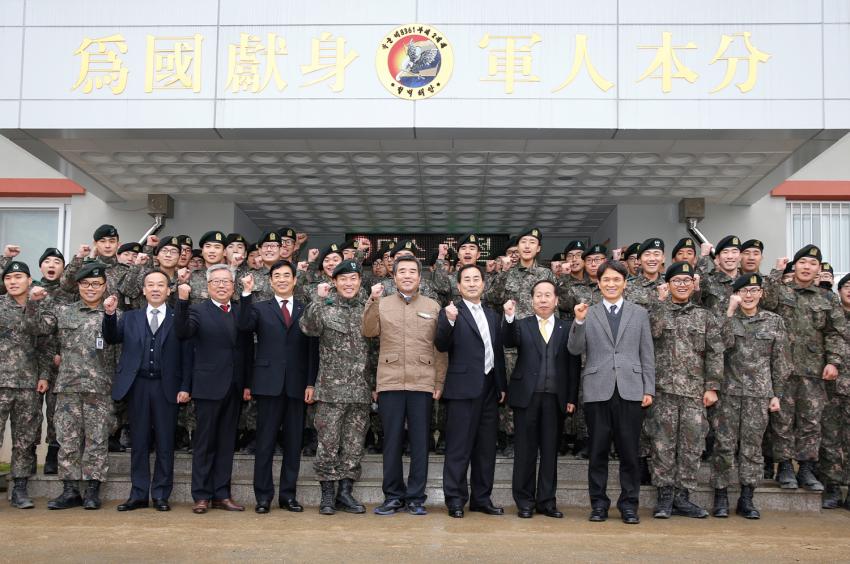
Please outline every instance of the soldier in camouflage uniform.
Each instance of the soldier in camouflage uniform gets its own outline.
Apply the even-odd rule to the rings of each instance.
[[[749,519],[760,519],[760,514],[753,504],[753,491],[762,473],[762,440],[769,421],[769,413],[779,411],[785,383],[791,373],[791,362],[788,353],[788,337],[782,317],[760,308],[762,277],[757,274],[746,274],[735,280],[721,332],[726,349],[724,378],[719,403],[715,409],[713,426],[716,430],[716,442],[714,450],[711,481],[715,490],[712,514],[716,517],[727,518],[729,508],[727,488],[730,484],[741,483],[741,492],[735,512]]]
[[[652,442],[652,463],[653,483],[658,489],[658,502],[654,512],[656,518],[669,518],[672,514],[698,518],[707,517],[709,512],[689,500],[689,493],[697,488],[697,479],[705,436],[708,430],[706,407],[715,404],[723,375],[723,344],[718,320],[711,312],[691,302],[690,298],[694,290],[694,268],[686,262],[677,262],[668,267],[664,277],[667,286],[662,288],[663,301],[655,300],[650,307],[650,324],[655,347],[656,367],[656,394],[646,427]]]
[[[850,483],[850,372],[846,363],[841,368],[838,378],[833,382],[826,382],[828,399],[821,421],[822,440],[820,449],[819,472],[826,482],[821,507],[828,509],[836,508],[842,505],[842,495],[841,486]],[[850,273],[838,281],[837,289],[846,323],[844,334],[846,343],[850,343]],[[850,494],[843,502],[844,508],[850,510]]]
[[[129,267],[135,264],[137,256],[142,252],[142,246],[136,242],[129,242],[121,245],[118,249],[116,255],[116,259],[118,263]]]
[[[623,253],[623,259],[630,276],[631,277],[635,277],[639,274],[640,262],[639,251],[640,253],[640,243],[635,242],[628,246]],[[673,261],[676,261],[675,257]]]
[[[816,284],[822,258],[820,248],[809,244],[794,255],[794,280],[786,286],[779,281],[780,271],[774,269],[765,282],[764,307],[782,316],[788,331],[793,371],[783,391],[782,410],[771,415],[771,424],[774,458],[780,462],[776,478],[782,488],[796,489],[800,483],[808,490],[823,491],[823,485],[815,476],[821,437],[821,417],[827,401],[826,382],[835,380],[842,365],[846,345],[844,338],[846,327],[845,317],[838,297],[821,289]],[[791,458],[798,460],[799,471],[795,478]]]
[[[106,478],[108,469],[107,442],[114,418],[111,388],[117,360],[117,347],[106,344],[101,333],[103,314],[103,299],[106,289],[108,267],[94,261],[82,267],[76,274],[81,300],[53,311],[41,309],[27,310],[26,321],[39,333],[57,333],[62,359],[54,388],[57,398],[55,421],[58,440],[60,444],[59,461],[59,476],[63,483],[63,494],[48,502],[48,509],[64,509],[82,505],[87,509],[100,509],[100,485]],[[78,485],[80,478],[88,482],[84,500],[80,496]]]
[[[60,284],[64,291],[74,295],[78,293],[76,276],[80,269],[92,262],[98,262],[106,266],[106,296],[113,295],[118,296],[120,309],[127,309],[130,304],[119,293],[120,282],[129,270],[129,266],[118,262],[116,255],[119,245],[119,237],[118,232],[114,226],[106,224],[97,228],[93,234],[93,246],[82,244],[70,263],[66,265]]]
[[[649,238],[640,245],[639,256],[641,271],[639,275],[629,280],[624,293],[624,299],[641,306],[648,310],[658,299],[657,287],[663,282],[664,254],[665,247],[664,241],[659,238]]]
[[[129,300],[132,309],[146,307],[147,302],[143,293],[145,276],[153,270],[157,269],[165,273],[169,280],[169,287],[171,291],[167,303],[173,308],[176,304],[176,288],[179,283],[178,266],[181,251],[178,237],[166,236],[158,240],[156,247],[152,251],[154,255],[154,263],[149,262],[146,254],[143,263],[131,266],[121,282],[119,288],[120,293]]]
[[[370,404],[375,398],[375,383],[373,366],[375,362],[375,340],[362,337],[361,328],[365,302],[361,294],[361,267],[356,261],[348,260],[338,264],[332,275],[336,291],[332,295],[328,283],[317,287],[317,299],[308,304],[300,320],[301,330],[307,335],[319,337],[319,371],[314,392],[309,400],[317,402],[315,423],[318,433],[318,449],[314,465],[321,487],[320,514],[331,515],[338,509],[351,513],[365,514],[365,506],[352,496],[353,483],[360,479],[365,436],[369,423]],[[335,493],[336,481],[340,486]]]
[[[708,308],[718,317],[725,315],[729,297],[732,293],[732,284],[739,274],[741,241],[737,236],[730,235],[720,240],[714,249],[715,257],[713,269],[711,263],[711,244],[702,244],[701,255],[697,265],[697,272],[700,276],[700,291],[701,305]]]
[[[740,267],[741,274],[757,274],[761,275],[760,268],[763,257],[764,245],[762,241],[757,239],[751,239],[743,242],[741,246]]]

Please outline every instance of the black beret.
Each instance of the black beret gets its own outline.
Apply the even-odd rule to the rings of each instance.
[[[525,230],[520,232],[517,236],[517,242],[521,239],[526,236],[531,236],[539,240],[537,241],[542,243],[542,232],[538,228],[534,227],[530,227]]]
[[[296,232],[293,228],[289,227],[284,227],[277,230],[277,234],[282,238],[289,238],[296,241]]]
[[[132,252],[139,253],[143,250],[141,244],[134,242],[126,243],[121,245],[118,249],[117,253],[120,254],[126,252]]]
[[[261,247],[264,243],[276,243],[281,244],[281,238],[279,234],[275,231],[270,231],[264,233],[258,243]]]
[[[99,227],[94,231],[93,236],[93,240],[96,241],[108,237],[119,237],[117,229],[113,226],[108,224],[104,224]]]
[[[241,234],[237,233],[229,233],[225,241],[225,247],[233,243],[240,243],[247,247],[247,242],[245,238]]]
[[[505,246],[503,254],[506,255],[508,250],[508,249],[519,246],[518,245],[518,237],[511,237],[507,242]]]
[[[174,247],[179,251],[181,250],[179,238],[172,236],[168,236],[161,238],[155,250],[155,254],[159,254],[165,247],[169,246]]]
[[[579,240],[571,240],[564,249],[564,253],[570,253],[571,251],[578,250],[583,251],[586,249],[586,245],[583,241]]]
[[[393,246],[393,242],[389,241],[382,243],[379,249],[378,254],[377,256],[382,258],[386,253],[390,252]]]
[[[783,271],[783,275],[785,275],[793,273],[795,269],[794,267],[794,263],[792,262],[788,262],[790,263],[787,263]]]
[[[74,278],[77,282],[87,278],[101,278],[106,281],[106,265],[98,261],[85,263],[82,267],[76,274]]]
[[[560,262],[565,260],[565,253],[557,253],[555,254],[554,254],[551,260],[553,262]]]
[[[764,245],[762,241],[757,239],[751,239],[744,242],[741,246],[741,251],[743,251],[750,248],[754,248],[758,249],[763,252],[764,250]]]
[[[585,250],[582,255],[583,260],[586,256],[601,254],[607,257],[607,251],[608,251],[606,246],[601,244],[594,244]]]
[[[332,278],[335,278],[340,275],[345,274],[352,273],[356,273],[361,274],[361,267],[356,261],[352,260],[345,260],[338,265],[337,265],[332,274]]]
[[[30,276],[30,270],[27,264],[23,262],[17,261],[10,261],[3,270],[2,275],[4,277],[8,274],[13,273],[17,273],[21,272],[27,274],[25,275]]]
[[[837,285],[837,289],[839,290],[850,281],[850,273],[848,273],[839,280]]]
[[[415,254],[416,248],[412,240],[403,240],[394,244],[391,251],[391,256],[395,257],[399,251],[409,251]]]
[[[679,240],[673,248],[672,251],[672,256],[675,257],[678,252],[683,249],[692,249],[696,252],[697,245],[694,240],[690,237],[686,237]]]
[[[193,249],[192,254],[192,258],[202,258],[202,253],[201,249]]]
[[[360,242],[356,239],[348,239],[340,246],[340,250],[344,250],[351,249],[356,251],[359,247]]]
[[[480,248],[479,237],[475,234],[471,233],[459,240],[457,247],[459,248],[465,244],[472,244]]]
[[[749,286],[762,286],[762,276],[757,273],[752,274],[747,274],[740,276],[734,281],[732,285],[733,291],[737,291],[744,287]]]
[[[646,240],[640,244],[639,256],[646,252],[650,250],[659,250],[663,252],[665,249],[664,241],[662,239],[655,237]]]
[[[729,235],[720,240],[715,247],[715,253],[720,253],[723,249],[730,248],[735,248],[739,250],[741,249],[741,243],[738,237],[733,235]]]
[[[801,249],[795,254],[793,259],[793,263],[795,263],[802,258],[807,257],[816,259],[820,262],[822,262],[822,254],[820,249],[817,246],[809,244],[811,245],[807,245]]]
[[[824,272],[828,272],[832,274],[834,273],[834,270],[831,264],[827,262],[822,262],[821,267],[821,271]]]
[[[635,242],[628,246],[624,254],[624,258],[627,259],[631,256],[635,255],[639,256],[640,249],[641,247],[640,243]]]
[[[181,246],[186,246],[193,247],[193,242],[191,237],[187,235],[178,235],[177,238]]]
[[[53,257],[59,258],[64,264],[65,260],[64,256],[58,248],[51,248],[53,247],[45,249],[45,250],[40,257],[38,262],[39,266],[48,258]]]
[[[203,247],[207,243],[216,243],[225,246],[226,237],[223,232],[215,230],[209,231],[203,234],[199,242],[200,247]]]
[[[344,258],[342,253],[343,247],[335,243],[333,243],[323,250],[319,258],[319,262],[322,263],[328,255],[332,254],[336,254],[343,258]]]
[[[695,273],[693,268],[687,261],[679,261],[681,262],[676,262],[670,265],[667,269],[664,276],[664,281],[667,282],[675,276],[681,275],[685,275],[693,278]]]
[[[247,252],[250,253],[255,252],[259,252],[260,248],[260,244],[259,242],[255,242],[255,243],[250,244],[247,249]]]

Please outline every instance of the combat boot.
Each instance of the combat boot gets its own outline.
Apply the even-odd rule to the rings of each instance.
[[[96,510],[101,508],[100,491],[101,482],[97,480],[89,480],[84,496],[83,508],[87,510]]]
[[[764,459],[763,471],[763,475],[764,479],[773,480],[775,475],[774,470],[774,461],[772,457],[765,456]]]
[[[27,492],[27,488],[28,478],[14,478],[14,487],[12,493],[10,502],[11,506],[20,509],[29,509],[35,507]]]
[[[354,498],[352,494],[353,480],[349,479],[343,479],[339,481],[338,492],[336,498],[336,508],[349,513],[360,514],[365,513],[366,510],[364,505]]]
[[[59,444],[49,444],[43,468],[44,475],[56,475],[58,472],[58,456]]]
[[[642,485],[651,485],[651,475],[648,461],[648,457],[640,457],[639,461],[640,483]]]
[[[321,515],[333,515],[336,513],[334,500],[335,488],[335,481],[320,481],[321,491],[320,509],[319,510]]]
[[[308,457],[316,456],[318,441],[317,433],[315,429],[305,429],[304,434],[304,445],[302,451],[302,455]]]
[[[738,500],[736,509],[736,513],[748,519],[760,519],[760,513],[753,504],[753,497],[754,487],[742,485],[739,499]]]
[[[514,458],[514,435],[506,435],[506,444],[503,452],[503,456],[507,458]]]
[[[37,454],[36,456],[37,449],[37,445],[31,445],[30,450],[32,457],[32,464],[30,470],[30,475],[35,475],[37,472]]]
[[[712,515],[717,518],[727,518],[729,514],[729,505],[727,488],[715,488]]]
[[[814,469],[815,463],[812,461],[800,461],[797,476],[797,482],[807,490],[812,491],[824,491],[824,486],[815,475]]]
[[[653,518],[664,519],[669,519],[672,515],[674,495],[674,490],[673,486],[663,486],[657,489],[657,504],[653,514]]]
[[[47,505],[48,509],[53,510],[66,509],[81,506],[83,502],[76,481],[70,480],[63,480],[63,491],[61,495],[49,501]]]
[[[676,515],[694,518],[704,518],[709,515],[707,511],[698,505],[689,500],[689,491],[684,488],[677,490],[676,494],[673,500],[673,514]]]
[[[784,460],[779,462],[777,473],[775,479],[780,485],[781,489],[797,489],[798,487],[797,479],[794,473],[792,465],[790,460]]]
[[[828,483],[825,488],[822,495],[822,508],[827,509],[835,509],[840,507],[842,503],[842,492],[840,486],[834,483]]]
[[[445,437],[443,432],[439,432],[438,437],[435,448],[435,454],[440,455],[445,455],[446,449],[446,442]]]
[[[507,443],[507,435],[502,431],[498,431],[497,438],[497,455],[504,455],[504,451]]]

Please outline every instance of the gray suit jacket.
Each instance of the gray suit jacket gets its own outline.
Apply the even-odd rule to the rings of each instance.
[[[628,301],[624,301],[617,340],[615,344],[602,301],[589,308],[584,324],[578,324],[574,321],[570,330],[568,349],[574,355],[587,354],[581,379],[584,402],[608,401],[614,394],[615,384],[619,394],[624,400],[641,401],[644,394],[655,396],[655,368],[654,349],[648,314],[645,309]]]

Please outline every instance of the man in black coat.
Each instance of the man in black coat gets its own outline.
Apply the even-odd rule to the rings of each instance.
[[[274,494],[272,471],[273,458],[278,431],[283,423],[283,459],[281,467],[278,503],[281,508],[300,513],[303,509],[296,497],[296,483],[299,471],[304,422],[305,402],[316,381],[318,366],[318,341],[303,334],[298,323],[305,305],[293,298],[296,281],[296,270],[289,261],[279,261],[270,268],[268,275],[274,295],[272,299],[253,303],[252,294],[254,287],[253,275],[249,274],[241,279],[242,295],[237,323],[240,330],[256,333],[257,339],[253,373],[248,373],[242,396],[247,402],[253,397],[257,403],[257,432],[253,484],[257,504],[254,511],[261,514],[268,513]]]
[[[461,519],[464,514],[463,508],[470,496],[467,481],[467,471],[471,463],[472,499],[469,510],[494,515],[503,515],[504,509],[493,505],[491,497],[494,480],[498,426],[498,404],[504,402],[506,395],[505,367],[499,315],[494,311],[481,305],[481,297],[485,288],[483,273],[479,266],[472,264],[463,267],[457,272],[458,290],[463,298],[456,303],[451,303],[439,313],[435,344],[438,350],[450,354],[443,396],[446,401],[446,449],[443,477],[443,486],[446,505],[450,516]]]

